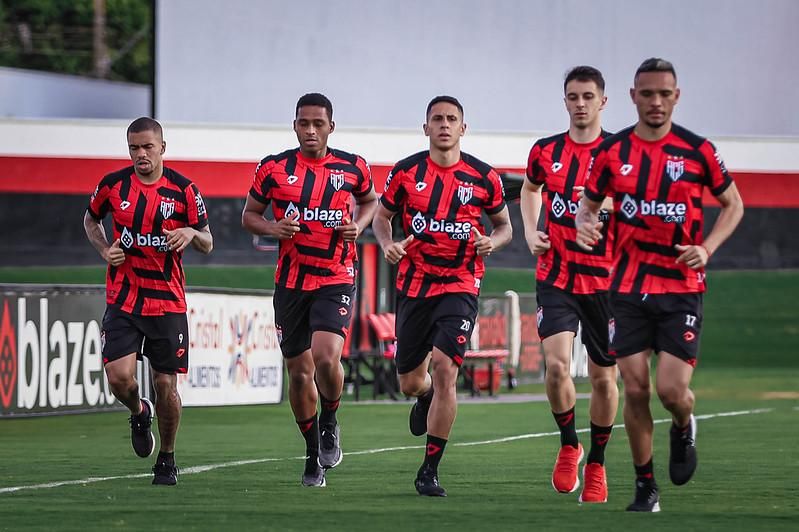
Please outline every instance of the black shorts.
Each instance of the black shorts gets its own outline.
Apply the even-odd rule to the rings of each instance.
[[[703,314],[703,297],[701,293],[653,294],[633,294],[611,293],[611,311],[613,317],[609,323],[609,332],[611,351],[617,358],[635,354],[652,348],[656,353],[665,351],[695,366],[698,350]]]
[[[434,346],[451,358],[458,366],[462,364],[465,352],[472,334],[478,311],[478,301],[477,296],[465,293],[454,293],[424,298],[414,298],[397,294],[396,323],[397,346],[396,361],[398,373],[403,374],[415,370],[423,361]]]
[[[187,373],[189,360],[188,321],[185,313],[168,313],[161,316],[139,316],[122,311],[118,306],[108,305],[103,319],[101,337],[103,364],[122,358],[136,352],[138,360],[145,356],[149,359],[150,365],[155,371],[166,374]]]
[[[321,331],[331,332],[346,338],[348,334],[354,306],[355,286],[350,284],[340,284],[321,287],[313,292],[276,286],[273,299],[275,314],[275,322],[279,343],[284,358],[294,358],[310,348],[312,332]]]
[[[596,365],[607,367],[615,365],[615,360],[608,355],[608,324],[610,317],[610,306],[608,292],[592,294],[573,294],[547,284],[538,283],[536,288],[538,333],[541,340],[562,332],[571,332],[577,335],[578,323],[582,325],[581,341],[585,345],[588,355]]]

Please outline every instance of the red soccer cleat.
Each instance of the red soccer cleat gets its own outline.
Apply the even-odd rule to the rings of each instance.
[[[578,473],[579,465],[583,458],[584,454],[583,446],[579,443],[577,448],[567,445],[561,447],[553,470],[552,479],[552,485],[555,491],[562,493],[571,493],[575,491],[579,488],[580,484]]]
[[[584,485],[583,490],[578,500],[581,503],[607,503],[608,492],[605,469],[603,465],[596,463],[587,463],[583,469],[583,481]]]

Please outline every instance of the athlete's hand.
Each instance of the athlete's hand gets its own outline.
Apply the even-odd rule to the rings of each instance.
[[[577,199],[578,201],[582,199],[584,195],[584,191],[585,187],[583,186],[575,186],[574,185],[573,190],[577,192]]]
[[[172,230],[163,230],[164,235],[167,237],[167,244],[170,250],[176,252],[181,252],[189,245],[196,235],[196,230],[190,227],[184,227]]]
[[[406,248],[414,239],[414,235],[410,235],[400,242],[395,242],[388,246],[384,251],[384,256],[387,262],[391,264],[397,264],[403,257],[407,255]]]
[[[684,263],[692,269],[697,270],[705,267],[709,259],[708,251],[702,245],[674,245],[675,249],[680,253],[675,262],[678,263]]]
[[[118,266],[123,263],[125,259],[125,255],[124,250],[121,249],[120,244],[120,239],[116,239],[105,251],[103,255],[104,260],[112,266]]]
[[[583,249],[589,251],[593,251],[593,246],[597,244],[602,237],[601,230],[603,226],[602,222],[597,221],[595,222],[585,222],[577,225],[576,243]]]
[[[273,233],[271,236],[278,239],[291,239],[296,233],[300,231],[299,212],[297,211],[291,218],[285,217],[275,223]]]
[[[341,232],[344,240],[347,241],[354,242],[360,234],[360,228],[356,222],[349,219],[349,217],[345,217],[343,221],[343,225],[336,227],[335,230]]]
[[[474,245],[479,256],[486,256],[490,255],[494,247],[493,242],[489,236],[482,235],[476,227],[472,226],[471,228],[474,240]]]
[[[534,256],[539,256],[543,254],[551,248],[551,242],[548,235],[546,233],[539,231],[535,231],[530,242],[527,243],[530,249]]]

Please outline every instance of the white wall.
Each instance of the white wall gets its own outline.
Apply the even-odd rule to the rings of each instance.
[[[0,67],[0,117],[48,118],[134,118],[150,114],[151,88],[147,85],[114,82],[74,76]]]
[[[634,122],[635,114],[627,93],[637,66],[648,56],[661,56],[674,62],[683,94],[675,116],[677,122],[704,135],[768,135],[799,136],[799,118],[794,93],[799,83],[799,1],[790,0],[529,0],[306,0],[300,3],[283,0],[164,0],[157,2],[156,109],[161,119],[187,122],[289,124],[299,95],[320,90],[333,100],[337,122],[343,126],[416,127],[424,120],[424,108],[432,96],[447,92],[460,98],[466,109],[466,122],[477,131],[553,131],[565,130],[566,119],[562,103],[562,76],[575,64],[592,64],[605,72],[609,101],[604,124],[613,131]]]
[[[129,121],[88,121],[16,120],[0,119],[0,156],[25,156],[97,158],[118,158],[124,160],[128,157],[125,133]],[[276,153],[297,145],[296,138],[289,127],[248,127],[214,126],[164,122],[164,136],[167,143],[166,159],[197,161],[239,161],[255,163],[268,154]],[[712,137],[731,171],[799,172],[799,139],[751,137]],[[363,128],[337,128],[330,138],[330,146],[362,154],[370,164],[391,165],[412,153],[428,148],[427,139],[420,130]],[[531,145],[542,134],[468,132],[462,142],[463,149],[497,167],[523,168]]]

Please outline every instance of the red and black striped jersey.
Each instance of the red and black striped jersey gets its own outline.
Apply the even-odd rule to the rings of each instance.
[[[411,297],[430,297],[447,293],[463,293],[478,294],[485,267],[482,258],[478,256],[472,241],[472,227],[485,234],[486,230],[481,221],[481,213],[496,214],[505,207],[504,193],[499,175],[491,166],[466,153],[461,153],[461,161],[447,168],[437,165],[429,156],[429,152],[424,150],[396,164],[389,175],[381,202],[389,211],[402,213],[401,222],[406,235],[414,235],[414,240],[406,247],[407,256],[399,262],[396,285],[401,294]]]
[[[651,143],[639,138],[630,127],[603,141],[597,149],[585,193],[589,199],[599,201],[607,195],[613,195],[616,224],[616,240],[614,248],[614,268],[610,289],[624,293],[695,293],[705,291],[705,270],[693,270],[683,263],[675,263],[679,254],[674,245],[700,245],[703,241],[703,219],[702,200],[704,187],[708,187],[715,196],[722,194],[733,183],[720,156],[711,142],[675,124],[663,139]]]
[[[277,286],[310,291],[322,286],[353,283],[357,266],[356,246],[344,240],[336,227],[345,224],[345,219],[352,220],[354,208],[353,196],[364,196],[372,190],[371,169],[362,157],[332,148],[322,159],[310,159],[302,155],[298,147],[263,159],[256,168],[254,180],[249,195],[266,206],[271,202],[275,221],[299,214],[300,230],[293,238],[279,240],[279,254],[275,280]]]
[[[542,191],[544,212],[544,232],[549,235],[551,248],[538,257],[536,281],[576,294],[587,294],[608,290],[612,260],[613,231],[611,218],[607,211],[601,211],[600,218],[603,222],[603,239],[589,252],[579,247],[575,241],[575,216],[579,203],[579,197],[575,187],[585,186],[594,150],[610,133],[603,131],[597,139],[589,143],[582,144],[574,142],[567,132],[539,140],[534,145],[529,154],[526,175],[530,182],[536,185],[543,185]]]
[[[107,266],[106,303],[120,306],[121,310],[135,315],[152,316],[186,312],[184,286],[185,278],[181,260],[182,253],[169,250],[163,230],[173,230],[185,227],[201,229],[208,225],[205,203],[196,185],[175,171],[165,167],[161,178],[153,184],[142,184],[132,166],[105,176],[92,194],[88,209],[89,214],[99,222],[110,212],[113,226],[113,239],[120,239],[120,246],[126,254],[125,261],[119,266]]]

